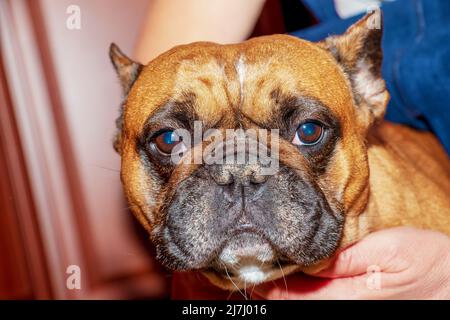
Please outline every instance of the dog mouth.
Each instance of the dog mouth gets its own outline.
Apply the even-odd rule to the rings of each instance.
[[[256,285],[284,275],[285,270],[291,270],[299,266],[290,262],[279,255],[277,251],[268,240],[261,236],[250,227],[246,227],[236,233],[227,241],[219,254],[213,261],[210,267],[203,270],[206,275],[212,277],[230,281],[234,287],[244,287],[248,285]]]
[[[224,268],[210,267],[203,270],[204,273],[214,274],[215,276],[230,280],[235,282],[239,282],[243,281],[247,283],[254,284],[258,284],[267,281],[271,274],[273,274],[279,271],[282,275],[285,269],[289,269],[293,267],[297,267],[299,266],[288,262],[278,261],[275,263],[263,263],[258,264],[256,263],[244,264],[235,269],[230,269],[224,265]]]

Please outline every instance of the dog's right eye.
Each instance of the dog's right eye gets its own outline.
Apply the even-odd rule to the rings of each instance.
[[[185,151],[184,145],[182,142],[182,138],[178,135],[173,130],[169,130],[161,133],[156,136],[153,140],[153,142],[156,147],[157,151],[164,155],[169,155],[174,152],[179,153]]]

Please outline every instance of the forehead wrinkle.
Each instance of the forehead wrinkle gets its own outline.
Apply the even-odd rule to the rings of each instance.
[[[277,85],[277,79],[273,79],[275,69],[273,67],[273,59],[270,57],[265,57],[260,60],[245,60],[245,73],[242,78],[242,92],[243,94],[240,106],[240,111],[247,117],[257,122],[264,122],[270,115],[271,111],[271,107],[268,100],[270,97],[270,93],[275,85]]]
[[[352,101],[351,92],[345,77],[339,67],[330,54],[312,43],[298,39],[289,39],[284,36],[282,41],[278,41],[279,37],[272,37],[280,45],[274,46],[267,46],[264,40],[256,40],[252,42],[259,45],[249,46],[247,56],[258,57],[247,63],[247,68],[251,68],[248,65],[254,65],[253,69],[260,74],[260,77],[266,77],[270,80],[261,87],[257,95],[254,95],[255,102],[251,104],[246,103],[244,107],[250,109],[250,113],[254,107],[254,103],[264,103],[267,99],[267,93],[266,86],[272,89],[277,86],[281,86],[291,92],[295,92],[315,98],[331,108],[337,113],[342,113],[343,117],[348,111],[352,112]],[[260,104],[258,108],[268,114],[267,106]],[[268,58],[273,58],[270,60],[270,68],[267,69]],[[249,70],[246,74],[250,74]]]
[[[235,64],[236,72],[238,76],[239,82],[240,96],[239,94],[240,99],[239,104],[242,105],[244,97],[244,84],[246,73],[244,58],[243,54],[240,54],[238,60]]]
[[[210,128],[219,124],[232,126],[235,122],[235,116],[227,116],[235,114],[221,109],[217,116],[213,118],[207,117],[203,114],[198,115],[197,111],[202,103],[208,103],[209,106],[233,106],[231,94],[225,79],[219,84],[214,85],[209,78],[202,75],[197,78],[205,87],[200,90],[196,90],[197,93],[191,92],[183,92],[177,95],[177,100],[174,96],[159,105],[161,106],[155,108],[147,118],[144,132],[155,131],[164,127],[171,128],[180,128],[192,129],[194,120],[202,120],[204,129]],[[227,101],[222,101],[223,95],[216,92],[221,89],[225,96]]]
[[[313,97],[301,95],[300,96],[294,95],[283,95],[278,91],[274,93],[273,98],[275,106],[273,112],[272,123],[277,124],[281,127],[283,127],[287,130],[298,127],[300,121],[304,121],[308,119],[312,119],[320,121],[326,125],[338,129],[340,126],[340,121],[338,117],[329,107]]]
[[[230,56],[234,55],[235,50],[223,50],[224,46],[212,43],[201,42],[176,47],[162,54],[147,64],[142,71],[131,90],[128,96],[124,110],[124,127],[127,133],[126,137],[133,138],[140,134],[143,129],[148,116],[153,113],[166,101],[170,99],[176,100],[178,96],[187,91],[196,92],[191,87],[201,87],[194,82],[201,82],[201,77],[192,82],[193,76],[209,70],[206,74],[208,78],[219,75],[223,72],[228,76],[228,79],[233,79],[234,75],[230,70],[229,64],[225,64],[224,72],[217,61],[231,61]],[[209,117],[207,103],[197,108],[197,112],[207,116],[203,118],[214,118],[220,114],[212,107],[209,111],[212,117]],[[238,89],[233,89],[233,80],[228,87],[232,98],[237,96]],[[232,49],[233,45],[226,45]]]
[[[177,92],[188,90],[194,92],[197,98],[194,107],[199,119],[207,123],[214,123],[221,119],[224,113],[232,108],[237,99],[236,94],[238,93],[236,81],[236,77],[230,76],[229,67],[225,58],[220,56],[208,56],[208,59],[195,58],[182,61],[178,68],[174,87],[174,91]]]
[[[187,93],[187,99],[185,100],[174,101],[170,100],[162,104],[162,106],[158,108],[147,118],[145,126],[148,130],[156,130],[163,129],[163,127],[172,128],[183,128],[190,129],[193,124],[193,121],[197,119],[193,105],[195,104],[195,98],[193,94]]]

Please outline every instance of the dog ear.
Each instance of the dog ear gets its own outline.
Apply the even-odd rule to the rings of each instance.
[[[118,131],[114,138],[113,145],[115,150],[120,154],[121,146],[121,133],[123,125],[123,114],[124,104],[126,100],[128,94],[132,86],[139,75],[143,67],[140,63],[134,61],[125,55],[119,48],[116,44],[112,43],[110,46],[109,53],[111,61],[118,75],[121,84],[123,96],[123,101],[120,108],[120,116],[116,119],[116,124]]]
[[[368,14],[350,27],[344,34],[336,36],[331,36],[318,43],[322,47],[329,51],[340,65],[347,76],[351,84],[355,102],[359,110],[359,115],[368,128],[375,121],[381,120],[383,118],[389,98],[389,94],[381,74],[382,58],[382,52],[381,43],[383,30],[382,23],[382,12],[378,9]]]
[[[115,43],[111,43],[109,53],[112,63],[118,75],[122,88],[124,96],[126,96],[137,78],[143,67],[140,63],[134,61],[125,55]]]

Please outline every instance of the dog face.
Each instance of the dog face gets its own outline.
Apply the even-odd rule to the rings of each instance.
[[[156,246],[159,260],[173,270],[202,270],[216,285],[226,288],[240,287],[274,279],[298,269],[306,271],[318,270],[339,247],[358,239],[371,223],[357,220],[368,200],[368,169],[365,137],[372,124],[383,116],[388,97],[380,72],[381,60],[381,28],[372,28],[382,17],[376,12],[355,23],[344,35],[329,38],[320,43],[312,43],[285,35],[262,37],[233,45],[198,43],[176,47],[156,58],[144,67],[126,58],[114,44],[109,52],[119,76],[126,97],[118,123],[119,130],[114,146],[122,158],[121,176],[126,196],[135,215],[149,232]],[[262,173],[267,166],[260,159],[250,162],[251,150],[247,147],[232,152],[233,156],[244,155],[244,162],[228,161],[206,163],[198,159],[214,142],[207,133],[214,129],[220,134],[230,130],[252,130],[260,145],[263,131],[276,129],[277,135],[271,132],[267,137],[276,138],[277,170],[269,174]],[[274,154],[274,138],[263,144]],[[180,128],[189,134],[180,139],[177,132]],[[171,161],[174,153],[179,155],[180,162]],[[200,133],[201,139],[194,139]]]

